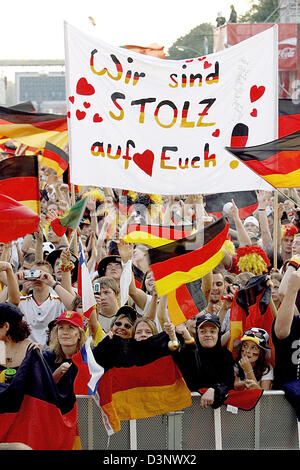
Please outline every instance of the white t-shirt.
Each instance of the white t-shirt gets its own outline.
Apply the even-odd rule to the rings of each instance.
[[[61,299],[57,296],[50,293],[48,298],[40,306],[34,299],[32,294],[20,297],[20,302],[18,306],[24,315],[24,320],[29,324],[31,331],[29,338],[38,343],[43,347],[46,345],[48,324],[66,310],[66,309]]]

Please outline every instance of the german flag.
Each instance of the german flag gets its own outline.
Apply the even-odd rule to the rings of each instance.
[[[11,198],[0,193],[0,243],[8,243],[21,237],[35,232],[39,224],[40,218],[37,214],[27,207]]]
[[[72,357],[72,361],[78,366],[78,373],[75,380],[75,389],[93,396],[101,411],[104,425],[108,435],[118,432],[121,427],[120,421],[147,418],[183,409],[191,405],[191,394],[182,376],[180,369],[174,361],[168,346],[169,337],[163,332],[142,341],[137,341],[132,338],[128,339],[123,339],[115,335],[111,338],[105,338],[91,351],[89,339],[77,354]]]
[[[50,142],[46,142],[46,144],[44,148],[37,152],[38,155],[40,155],[40,164],[46,167],[56,170],[58,176],[60,176],[67,170],[69,163],[69,158],[67,153],[62,149],[58,147]]]
[[[39,188],[38,165],[38,160],[36,156],[21,156],[17,157],[13,157],[0,161],[0,193],[10,197],[27,207],[38,214],[40,213],[40,195]]]
[[[0,417],[1,421],[0,432],[0,443],[19,442],[26,444],[34,450],[72,450],[77,436],[77,408],[76,397],[72,389],[69,393],[60,394],[53,378],[52,373],[38,350],[29,351],[18,370],[14,378],[10,384],[0,383]]]
[[[156,248],[150,248],[148,252],[149,256],[149,263],[154,276],[157,293],[161,296],[175,290],[182,285],[196,280],[201,278],[218,265],[223,258],[224,254],[222,248],[228,233],[229,225],[223,217],[215,222],[194,233],[190,236]]]
[[[233,199],[239,211],[239,217],[243,219],[251,215],[257,209],[258,205],[257,197],[255,191],[235,191],[237,192],[232,192],[212,194],[205,196],[205,209],[207,213],[212,214],[220,218],[223,214],[223,206],[229,202]]]
[[[275,188],[289,188],[300,187],[300,129],[298,131],[270,142],[261,145],[243,148],[237,148],[227,147],[225,148],[252,170]]]
[[[175,290],[171,292],[167,295],[168,311],[171,322],[176,326],[185,322],[190,318],[196,315],[200,312],[205,308],[207,304],[203,293],[201,287],[201,280],[197,280],[187,284],[184,284]]]
[[[247,283],[245,288],[237,291],[234,297],[230,313],[230,336],[228,348],[234,353],[234,342],[242,336],[244,332],[252,327],[256,327],[265,329],[269,335],[269,346],[272,350],[272,361],[274,365],[274,349],[272,343],[272,336],[271,331],[274,318],[270,305],[271,297],[271,288],[267,284],[267,279],[265,274],[258,276],[253,276]]]
[[[0,107],[0,141],[4,142],[8,140],[13,140],[27,146],[28,150],[35,151],[46,146],[46,142],[50,142],[60,148],[64,149],[67,145],[68,139],[67,116],[63,115],[20,111],[17,109],[4,107]]]
[[[131,243],[136,243],[145,244],[152,247],[158,247],[186,237],[192,234],[192,225],[182,226],[177,226],[147,225],[129,224],[127,228],[127,235],[124,237],[124,241]]]
[[[278,125],[279,123],[278,132],[278,137],[280,138],[287,135],[300,130],[300,105],[298,102],[297,104],[291,99],[279,99],[279,112]]]

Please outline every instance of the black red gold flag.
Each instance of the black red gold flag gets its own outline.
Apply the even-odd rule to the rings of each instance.
[[[279,106],[278,129],[278,137],[280,138],[287,135],[300,130],[300,104],[299,100],[285,99],[279,99]]]
[[[238,148],[227,147],[225,148],[252,170],[275,188],[289,188],[300,187],[300,129],[298,131],[270,142],[252,147]]]
[[[9,197],[2,194],[0,194],[0,243],[8,243],[28,234],[34,233],[37,229],[40,219],[39,215],[34,212],[29,208]]]
[[[0,193],[12,198],[39,214],[40,210],[39,174],[38,171],[38,160],[36,156],[22,156],[18,157],[13,157],[0,161]]]
[[[36,154],[40,155],[40,164],[48,168],[56,170],[58,176],[61,176],[67,170],[69,162],[69,158],[67,153],[62,149],[58,147],[50,142],[46,142],[45,147]]]
[[[172,242],[186,237],[192,234],[192,226],[190,225],[182,226],[184,225],[171,226],[153,225],[149,225],[129,224],[127,228],[127,234],[124,238],[124,241],[131,243],[136,243],[145,244],[152,247],[156,247],[167,244]]]
[[[226,240],[229,228],[229,225],[224,218],[222,218],[187,237],[156,248],[151,248],[148,250],[149,258],[149,263],[154,276],[157,294],[161,296],[175,290],[182,285],[194,281],[203,277],[220,263],[224,256],[223,245]]]
[[[28,150],[35,151],[46,146],[46,142],[50,142],[60,148],[64,149],[67,145],[68,139],[67,116],[63,115],[52,114],[21,111],[17,109],[0,106],[0,141],[12,140],[27,146]]]
[[[4,443],[13,442],[20,442],[26,444],[34,450],[72,450],[77,436],[77,409],[76,396],[72,390],[64,395],[60,394],[53,378],[51,371],[38,350],[34,349],[27,354],[11,383],[0,383],[0,442]]]
[[[137,341],[132,338],[125,340],[114,334],[113,339],[105,338],[91,351],[88,341],[72,359],[78,368],[78,372],[74,385],[75,389],[93,396],[102,413],[103,423],[108,434],[110,435],[119,431],[121,427],[121,421],[146,418],[182,409],[191,405],[191,394],[183,378],[180,370],[174,360],[168,347],[169,337],[163,332],[142,341]]]
[[[255,191],[235,191],[237,192],[232,192],[212,194],[205,196],[205,209],[207,213],[212,214],[220,218],[223,214],[223,206],[229,202],[233,199],[235,203],[239,210],[239,217],[243,219],[251,215],[257,209],[258,205],[257,197]]]
[[[205,308],[207,304],[203,293],[201,287],[201,279],[185,284],[173,291],[167,294],[168,308],[168,313],[171,321],[175,326],[185,322],[190,318],[196,315],[200,312]]]
[[[269,335],[269,346],[272,350],[271,360],[274,362],[274,354],[271,331],[274,318],[270,305],[271,297],[271,287],[267,286],[267,279],[265,274],[258,276],[253,276],[247,283],[244,289],[241,289],[237,291],[234,297],[230,313],[230,337],[228,347],[233,353],[235,340],[240,338],[244,332],[252,327],[262,328],[266,330]]]

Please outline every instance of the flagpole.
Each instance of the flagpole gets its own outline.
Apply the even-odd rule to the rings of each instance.
[[[77,229],[76,229],[71,236],[70,243],[70,249],[73,242],[74,246],[74,253],[78,258],[78,240],[76,234],[77,236]],[[75,189],[73,184],[71,182],[71,199],[72,207],[75,203]]]
[[[278,222],[279,224],[278,217],[278,192],[274,190],[274,213],[273,234],[273,266],[276,270],[278,265],[277,261],[278,245]]]

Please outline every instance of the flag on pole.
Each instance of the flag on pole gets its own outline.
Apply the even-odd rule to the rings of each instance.
[[[88,197],[84,197],[86,198],[81,199],[68,209],[62,216],[55,219],[51,221],[51,226],[53,230],[58,236],[62,237],[65,233],[68,228],[74,231],[78,228],[81,219],[82,219],[86,206],[87,201]]]
[[[156,248],[150,248],[148,252],[150,261],[150,266],[154,276],[157,294],[161,296],[175,290],[182,285],[196,280],[201,278],[218,265],[224,257],[223,245],[226,240],[229,228],[229,226],[224,217],[194,233],[190,236]]]
[[[39,184],[38,161],[37,156],[15,156],[17,157],[6,158],[0,162],[0,193],[10,197],[29,208],[33,211],[39,214],[40,212],[40,197]]]
[[[212,214],[219,218],[221,218],[223,214],[223,208],[225,204],[229,202],[233,199],[239,211],[239,218],[244,219],[252,214],[257,209],[258,205],[257,197],[255,191],[236,191],[232,192],[211,194],[205,196],[205,209],[207,213]]]
[[[226,149],[267,182],[275,188],[289,188],[300,187],[300,129],[298,131],[280,138],[271,142],[251,147],[239,148],[226,147]]]
[[[85,258],[82,243],[79,238],[79,252],[78,275],[78,294],[82,299],[82,306],[83,314],[86,318],[90,318],[90,316],[94,308],[96,308],[96,302],[93,289],[90,275]]]
[[[56,170],[58,176],[62,175],[68,167],[69,163],[69,158],[67,153],[62,149],[55,145],[50,142],[46,142],[45,147],[39,150],[37,153],[40,157],[40,164],[49,168]]]
[[[300,104],[298,100],[288,99],[279,99],[279,101],[278,136],[279,138],[300,130]]]
[[[35,232],[38,226],[40,219],[38,215],[29,208],[9,197],[0,193],[0,243],[8,243],[26,235]]]

